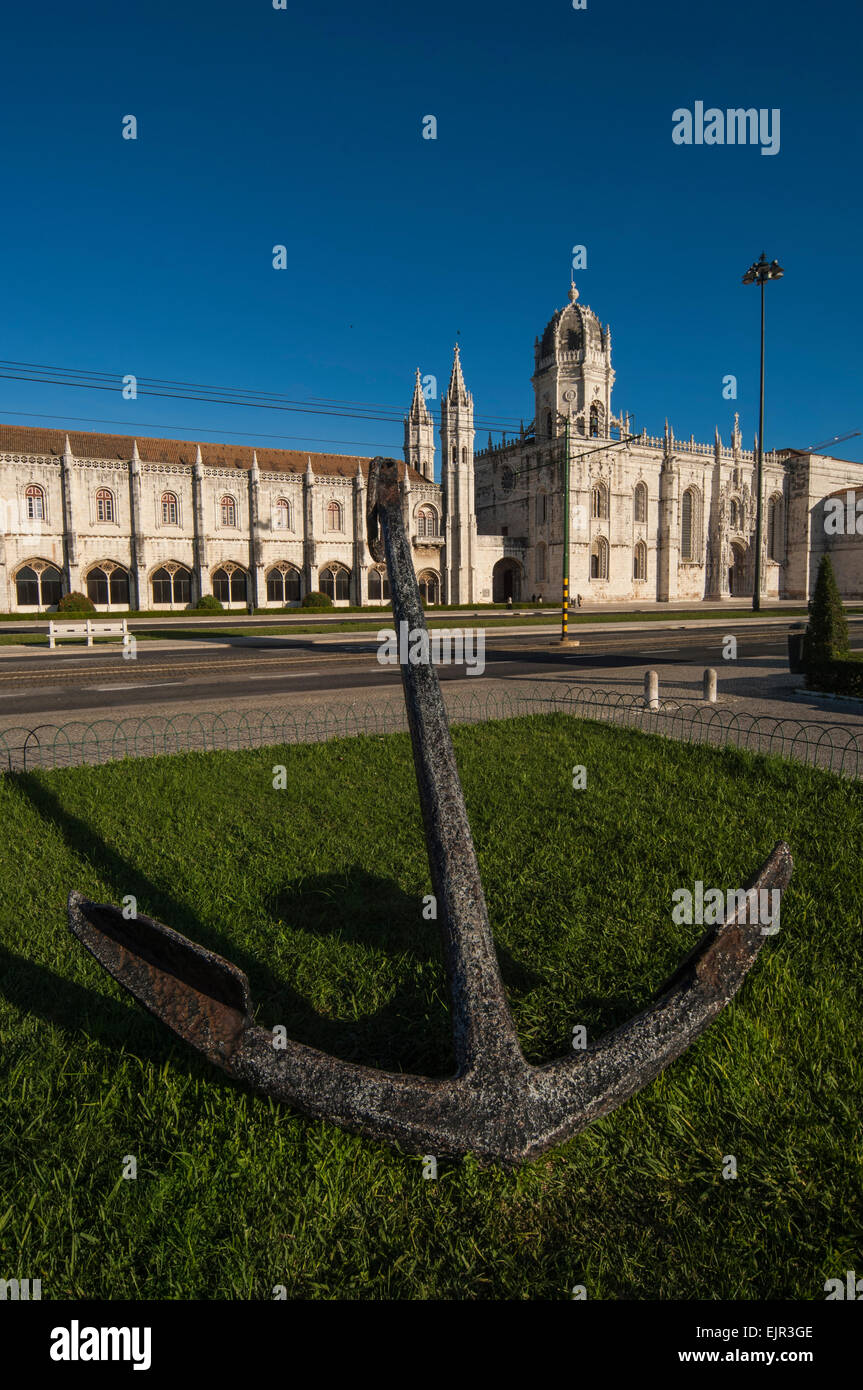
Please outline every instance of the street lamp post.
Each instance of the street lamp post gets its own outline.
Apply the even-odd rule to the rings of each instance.
[[[759,611],[761,607],[762,571],[761,561],[762,551],[763,516],[762,506],[763,484],[764,397],[765,375],[765,284],[769,280],[782,278],[784,271],[777,261],[768,262],[762,250],[760,260],[752,264],[742,278],[744,284],[758,283],[761,288],[761,331],[759,420],[756,477],[757,496],[756,505],[756,539],[754,585],[752,606],[754,611]]]
[[[565,446],[563,466],[564,496],[563,510],[564,514],[563,582],[561,643],[569,644],[568,631],[570,524],[570,417],[568,413],[565,420]]]

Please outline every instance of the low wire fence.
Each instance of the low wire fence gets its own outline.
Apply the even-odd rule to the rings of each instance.
[[[7,772],[49,769],[195,751],[234,750],[315,742],[358,735],[381,735],[407,729],[405,704],[399,697],[332,709],[324,706],[305,714],[283,708],[251,713],[238,711],[96,720],[13,728],[0,732],[0,770]],[[544,686],[540,688],[477,696],[447,695],[447,707],[452,724],[470,724],[560,711],[576,718],[626,727],[684,742],[736,747],[799,761],[855,779],[863,775],[863,728],[763,715],[752,715],[725,707],[663,699],[658,708],[649,709],[642,696],[577,686]]]

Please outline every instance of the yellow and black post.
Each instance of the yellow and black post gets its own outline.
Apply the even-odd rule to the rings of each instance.
[[[565,424],[565,446],[563,464],[563,569],[562,592],[562,625],[560,642],[569,645],[579,645],[568,637],[569,582],[570,530],[570,473],[571,469],[570,450],[570,415],[567,414]]]

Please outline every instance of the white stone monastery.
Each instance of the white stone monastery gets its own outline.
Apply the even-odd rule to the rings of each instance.
[[[587,602],[739,599],[752,593],[755,537],[755,452],[743,449],[736,415],[730,444],[677,440],[667,423],[663,437],[631,436],[628,415],[612,411],[611,333],[579,299],[573,283],[566,306],[555,312],[534,348],[535,419],[515,439],[474,451],[473,398],[466,388],[458,348],[440,412],[441,484],[434,482],[434,426],[418,373],[404,438],[404,510],[425,603],[467,604],[536,598],[559,604],[562,590],[564,469],[568,447],[570,475],[570,592]],[[99,609],[179,610],[212,593],[229,608],[292,606],[312,590],[323,590],[338,604],[387,603],[386,569],[372,560],[365,541],[368,458],[89,433],[0,424],[0,612],[51,610],[65,591],[85,591]],[[829,549],[843,598],[863,598],[863,535],[829,533],[824,524],[826,499],[855,492],[863,474],[860,464],[788,448],[764,455],[763,591],[766,597],[806,599],[812,590],[820,554]]]

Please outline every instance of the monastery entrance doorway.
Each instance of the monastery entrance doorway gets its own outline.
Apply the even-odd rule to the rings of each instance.
[[[747,572],[748,567],[746,549],[741,545],[732,542],[732,552],[733,562],[728,571],[728,583],[730,596],[740,596],[751,592]]]
[[[492,599],[494,603],[505,603],[510,599],[518,603],[521,599],[521,572],[517,562],[511,559],[501,559],[495,565],[493,571]]]

